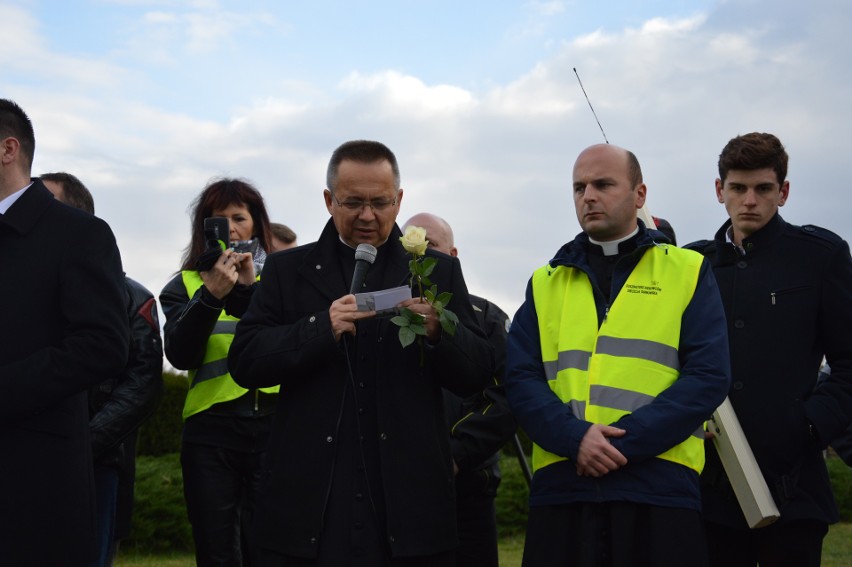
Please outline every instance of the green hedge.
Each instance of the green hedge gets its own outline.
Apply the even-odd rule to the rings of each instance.
[[[496,505],[498,536],[500,538],[524,533],[529,509],[528,499],[529,495],[529,490],[517,457],[504,450],[500,464],[502,476],[502,480],[497,492]]]
[[[137,471],[133,523],[130,536],[122,542],[122,549],[143,553],[194,552],[194,547],[184,501],[182,473],[178,453],[156,456],[141,456],[137,458]]]
[[[153,417],[145,424],[140,432],[139,455],[137,465],[136,499],[133,530],[130,537],[121,545],[143,552],[193,551],[193,545],[183,497],[182,477],[178,454],[180,449],[181,413],[187,388],[186,375],[165,373],[166,393],[162,403]],[[528,510],[528,487],[511,444],[505,448],[501,461],[502,479],[496,501],[498,534],[501,538],[525,533]],[[827,458],[827,465],[843,522],[852,522],[852,469],[835,456]],[[529,446],[529,440],[520,432],[521,442],[525,449]]]
[[[841,522],[852,522],[852,469],[843,462],[839,457],[834,456],[828,458],[826,462],[831,480],[834,493],[839,509]]]
[[[182,424],[182,413],[188,387],[188,379],[186,374],[164,372],[163,377],[165,388],[163,399],[153,415],[140,427],[137,455],[154,456],[166,455],[179,452],[180,448]]]

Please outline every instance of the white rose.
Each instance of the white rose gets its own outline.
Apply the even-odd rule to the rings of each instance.
[[[420,255],[424,255],[427,248],[428,241],[426,238],[426,231],[424,228],[413,226],[408,226],[400,240],[406,252],[420,256]]]

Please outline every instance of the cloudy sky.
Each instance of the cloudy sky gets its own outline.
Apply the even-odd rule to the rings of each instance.
[[[845,167],[852,147],[852,35],[852,4],[846,0],[714,0],[412,1],[41,0],[0,0],[0,96],[18,101],[35,123],[37,146],[34,173],[65,170],[78,175],[94,193],[98,215],[110,222],[121,248],[126,271],[157,294],[175,270],[189,237],[188,205],[213,176],[247,177],[263,192],[272,218],[293,227],[302,243],[315,240],[328,217],[322,198],[326,162],[333,149],[348,138],[380,139],[398,154],[405,194],[399,221],[423,210],[438,213],[452,224],[470,289],[497,302],[511,315],[520,304],[529,274],[579,231],[570,193],[572,163],[581,149],[604,140],[572,70],[576,67],[610,142],[632,149],[644,167],[650,211],[673,222],[681,243],[711,236],[726,218],[713,190],[718,153],[731,136],[752,131],[770,131],[781,137],[790,154],[791,197],[782,214],[794,224],[820,224],[850,239],[852,207]]]

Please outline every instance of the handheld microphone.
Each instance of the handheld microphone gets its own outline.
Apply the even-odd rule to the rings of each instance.
[[[364,284],[368,270],[375,260],[377,253],[377,249],[369,244],[364,243],[359,244],[355,252],[355,268],[349,294],[354,294],[360,291]]]

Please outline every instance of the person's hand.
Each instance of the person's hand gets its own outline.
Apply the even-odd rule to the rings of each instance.
[[[343,333],[348,333],[354,336],[356,333],[355,321],[375,316],[376,311],[358,311],[355,296],[352,294],[348,294],[334,301],[329,308],[329,314],[331,326],[335,341],[339,342],[340,338]]]
[[[578,475],[583,476],[600,477],[627,464],[627,459],[609,443],[608,437],[621,437],[627,432],[623,429],[601,424],[592,424],[584,436],[579,446],[576,469]]]
[[[399,304],[399,307],[405,307],[416,313],[420,314],[424,318],[423,323],[426,330],[426,337],[429,343],[434,344],[439,341],[441,334],[441,327],[437,313],[432,305],[418,297],[409,299]]]
[[[248,252],[242,253],[233,252],[231,256],[233,257],[236,264],[238,277],[237,282],[244,285],[249,286],[255,283],[256,279],[256,275],[254,266],[252,253]]]
[[[201,271],[199,274],[207,290],[215,297],[221,301],[229,294],[237,282],[238,278],[239,260],[235,258],[232,250],[225,250],[218,259],[209,271]]]

